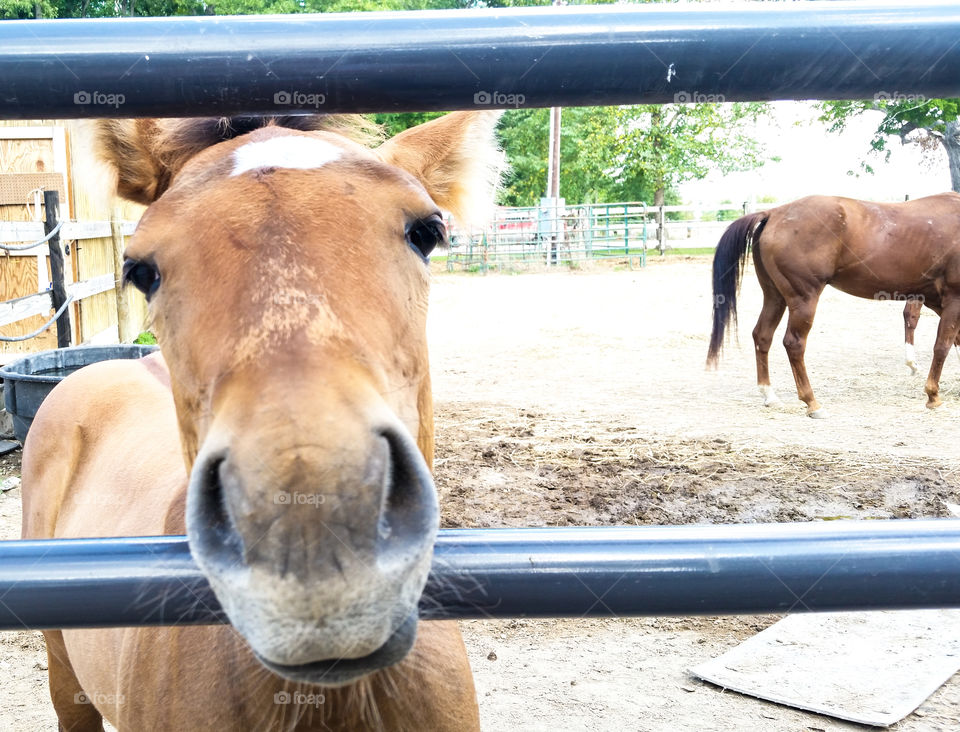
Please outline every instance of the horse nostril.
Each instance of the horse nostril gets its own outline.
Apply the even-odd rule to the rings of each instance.
[[[382,435],[388,446],[388,464],[385,491],[378,527],[378,543],[383,547],[389,545],[392,552],[406,544],[412,547],[421,545],[425,537],[436,531],[438,524],[438,509],[432,476],[421,454],[409,436],[388,429]]]
[[[195,467],[195,471],[200,471],[197,476],[197,483],[194,497],[196,510],[193,514],[195,532],[191,537],[201,552],[224,563],[233,564],[242,560],[243,554],[242,540],[231,513],[224,485],[228,462],[225,454],[208,456],[201,464]]]

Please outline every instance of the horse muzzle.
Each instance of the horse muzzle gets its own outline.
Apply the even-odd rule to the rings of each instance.
[[[187,529],[191,549],[233,625],[246,638],[257,658],[270,670],[291,680],[337,686],[401,661],[415,640],[418,604],[429,570],[438,524],[436,493],[429,469],[407,429],[390,418],[377,420],[374,427],[361,420],[347,421],[304,442],[301,431],[276,429],[269,440],[248,430],[211,428],[193,466],[187,498]]]

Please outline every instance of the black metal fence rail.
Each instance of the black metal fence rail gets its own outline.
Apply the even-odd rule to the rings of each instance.
[[[589,617],[758,613],[960,606],[960,522],[949,520],[888,521],[664,527],[443,530],[437,542],[432,573],[420,608],[423,618]],[[113,539],[0,542],[0,630],[226,622],[204,576],[194,564],[183,536]]]
[[[732,7],[696,6],[561,8],[272,17],[0,22],[0,118],[12,119],[480,109],[494,107],[836,98],[960,97],[960,4],[930,1],[911,3],[836,2],[764,3]],[[422,613],[424,617],[486,617],[702,614],[960,606],[960,523],[949,521],[882,522],[587,529],[466,530],[441,532]],[[0,543],[0,629],[222,622],[223,615],[181,536],[149,538]]]
[[[233,17],[30,21],[0,22],[0,118],[8,119],[396,111],[752,100],[865,98],[917,94],[933,97],[960,96],[960,4],[927,2],[844,2],[752,3],[736,6],[620,6]]]

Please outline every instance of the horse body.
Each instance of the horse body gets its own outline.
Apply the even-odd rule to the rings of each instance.
[[[429,471],[434,446],[425,333],[428,274],[423,258],[441,231],[439,205],[463,216],[473,194],[482,200],[494,149],[490,134],[497,115],[460,113],[414,129],[372,151],[333,131],[294,131],[275,125],[234,137],[202,121],[106,123],[101,133],[106,154],[118,168],[120,192],[150,204],[126,253],[125,277],[146,293],[163,356],[90,366],[65,379],[44,402],[27,438],[24,455],[24,538],[50,538],[187,533],[193,553],[232,622],[230,626],[96,629],[46,632],[52,700],[64,730],[101,730],[103,717],[120,729],[477,729],[478,717],[470,669],[456,623],[415,621],[437,525],[436,499]]]
[[[960,194],[946,193],[902,203],[873,203],[838,197],[812,196],[763,212],[743,217],[730,226],[720,241],[714,261],[714,322],[707,364],[717,363],[728,319],[736,316],[736,293],[748,248],[752,245],[757,274],[765,298],[753,336],[756,348],[758,383],[769,404],[778,402],[770,384],[767,358],[774,331],[787,310],[788,322],[784,342],[795,378],[799,398],[807,404],[809,416],[823,416],[808,379],[803,356],[820,293],[828,284],[855,296],[872,299],[908,299],[922,302],[942,316],[934,356],[925,388],[930,408],[940,405],[938,380],[947,351],[956,340],[960,313]]]

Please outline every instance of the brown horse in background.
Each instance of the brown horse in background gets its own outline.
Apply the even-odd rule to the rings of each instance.
[[[446,240],[441,208],[463,220],[490,206],[499,155],[492,135],[498,112],[454,113],[406,131],[376,148],[360,121],[334,117],[105,121],[99,126],[100,153],[117,171],[119,193],[148,206],[125,253],[124,280],[145,294],[163,357],[96,363],[64,379],[45,400],[29,432],[23,454],[23,537],[33,539],[188,534],[190,548],[231,622],[231,626],[145,627],[45,631],[51,696],[62,730],[101,732],[104,717],[121,732],[200,730],[479,730],[477,705],[466,651],[456,622],[418,622],[418,605],[431,564],[439,511],[432,477],[433,417],[426,337],[430,250]]]
[[[754,332],[758,384],[768,406],[779,402],[769,380],[768,355],[775,329],[787,310],[788,320],[784,343],[795,379],[798,395],[812,418],[826,416],[813,394],[804,363],[805,346],[821,292],[828,284],[850,294],[869,299],[913,299],[936,311],[941,318],[925,389],[929,409],[940,406],[939,381],[943,363],[960,330],[960,193],[946,193],[900,203],[875,203],[840,197],[812,196],[767,211],[746,215],[731,224],[721,238],[713,262],[713,325],[707,363],[716,366],[724,341],[725,330],[731,319],[736,323],[736,298],[748,250],[752,248],[756,271],[763,293],[763,306]]]

